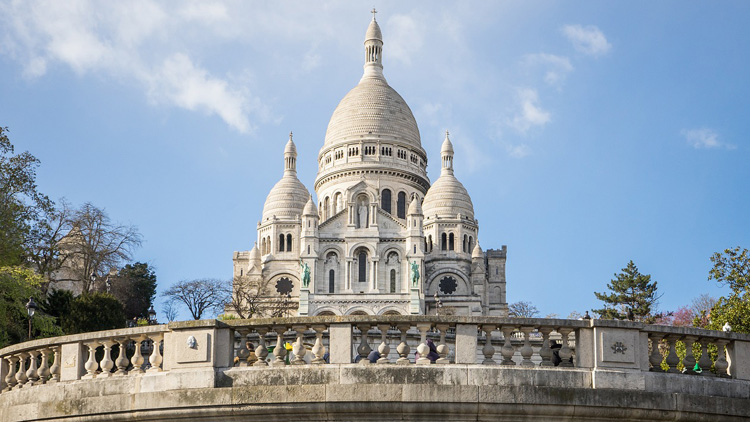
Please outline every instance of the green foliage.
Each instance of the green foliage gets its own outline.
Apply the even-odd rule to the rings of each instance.
[[[122,328],[126,326],[126,321],[122,304],[112,295],[104,293],[91,293],[78,296],[71,303],[70,317],[66,319],[63,328],[69,334]]]
[[[28,152],[14,154],[14,148],[7,135],[8,127],[0,127],[0,266],[16,266],[25,264],[25,255],[24,244],[35,223],[43,212],[52,208],[52,203],[48,198],[37,191],[36,180],[36,169],[39,164],[39,160]]]
[[[148,264],[137,262],[133,264],[128,264],[120,270],[116,277],[110,277],[111,287],[111,293],[123,304],[126,317],[129,319],[148,316],[148,310],[152,305],[155,297],[157,284],[156,276],[153,270]]]
[[[7,267],[0,267],[0,348],[12,344],[28,340],[28,315],[25,305],[32,296],[37,303],[41,303],[41,295],[39,287],[43,279],[31,270],[23,267]],[[57,335],[61,335],[62,331],[55,324],[55,318],[38,311],[32,319],[32,336],[37,337],[45,337]]]
[[[750,251],[749,251],[738,246],[732,249],[725,249],[723,253],[718,252],[713,254],[710,259],[714,266],[709,272],[708,280],[714,280],[720,284],[729,286],[736,294],[742,291],[750,291]]]
[[[223,321],[228,320],[232,320],[239,319],[236,315],[232,314],[219,314],[216,319]]]
[[[706,328],[717,330],[721,330],[725,323],[729,324],[734,332],[750,333],[750,292],[735,293],[727,297],[721,297],[711,311]]]
[[[71,305],[74,299],[73,295],[70,291],[64,290],[53,290],[47,297],[45,302],[41,303],[42,310],[49,315],[56,318],[57,324],[61,327],[66,326],[66,320],[69,316],[71,311]]]
[[[601,293],[595,292],[596,297],[604,303],[604,308],[592,310],[603,319],[617,319],[621,320],[628,319],[628,311],[632,311],[632,320],[648,323],[653,323],[657,316],[653,312],[660,296],[657,295],[657,282],[651,282],[651,276],[641,274],[631,259],[627,265],[607,286],[611,293]]]

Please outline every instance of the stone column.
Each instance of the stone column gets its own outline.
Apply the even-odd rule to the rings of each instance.
[[[378,266],[379,258],[373,257],[371,260],[371,266],[370,289],[370,293],[379,293],[377,278],[378,270]]]
[[[63,344],[61,347],[61,361],[60,381],[71,381],[80,379],[85,372],[84,366],[86,359],[85,357],[88,349],[84,347],[81,342],[73,343]]]
[[[348,323],[344,323],[340,324],[331,324],[329,328],[329,332],[330,364],[348,364],[352,362],[352,326]]]
[[[477,331],[478,329],[476,324],[456,324],[456,339],[455,360],[456,364],[476,364],[477,336]]]

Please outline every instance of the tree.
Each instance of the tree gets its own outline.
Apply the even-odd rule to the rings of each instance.
[[[28,340],[28,314],[25,306],[30,297],[34,298],[35,302],[41,303],[41,293],[39,287],[43,279],[31,269],[20,267],[0,267],[0,348],[23,341]],[[45,337],[57,335],[61,335],[62,331],[55,324],[55,319],[42,312],[37,312],[32,319],[32,336],[37,337]]]
[[[96,292],[94,293],[83,294],[75,298],[71,303],[70,312],[69,317],[65,319],[63,329],[69,334],[123,328],[127,325],[122,304],[113,296],[109,294]]]
[[[169,322],[175,321],[178,315],[178,310],[175,304],[175,300],[167,300],[162,303],[163,312]]]
[[[714,266],[709,272],[708,281],[713,280],[722,285],[728,285],[732,290],[731,296],[719,298],[708,314],[700,314],[705,317],[706,328],[718,330],[722,328],[725,323],[729,323],[733,331],[745,333],[750,333],[750,251],[739,247],[731,249],[725,249],[723,253],[714,253],[710,258]]]
[[[732,249],[725,249],[723,253],[715,252],[710,259],[714,266],[709,272],[708,281],[714,280],[721,285],[727,285],[736,293],[743,290],[747,291],[750,290],[750,251],[749,251],[738,246]]]
[[[230,299],[229,305],[234,312],[242,319],[249,318],[260,315],[269,307],[269,299],[268,282],[259,277],[252,279],[248,276],[239,276],[234,278],[230,290],[226,292],[226,296]]]
[[[194,319],[199,320],[206,313],[218,313],[222,311],[226,303],[231,301],[226,292],[225,282],[215,279],[198,279],[194,280],[187,280],[181,281],[173,285],[162,294],[166,298],[184,304],[188,309]]]
[[[0,265],[12,266],[25,264],[25,255],[24,246],[32,226],[39,218],[40,214],[51,209],[53,203],[46,196],[38,192],[36,182],[36,169],[39,165],[39,160],[28,152],[14,154],[14,148],[7,135],[8,127],[0,127]]]
[[[648,323],[652,323],[658,318],[654,311],[660,297],[657,293],[657,281],[651,282],[651,276],[640,273],[631,259],[622,272],[616,275],[607,286],[611,293],[594,293],[596,297],[604,303],[604,308],[593,310],[601,319],[617,319],[621,320],[628,319]]]
[[[538,309],[529,301],[519,301],[509,305],[509,316],[519,318],[532,318],[536,317],[539,313]]]
[[[107,273],[116,268],[123,262],[131,259],[132,250],[141,244],[141,237],[136,228],[112,223],[108,215],[102,210],[89,203],[87,203],[72,213],[70,220],[71,231],[60,241],[63,253],[68,255],[71,270],[76,282],[81,282],[81,290],[84,294],[90,292],[95,288],[94,283]]]
[[[148,310],[152,305],[156,293],[157,281],[156,276],[153,270],[148,264],[138,262],[126,265],[114,276],[109,276],[109,282],[111,285],[110,293],[123,304],[126,318],[131,319],[135,317],[148,317]]]
[[[75,298],[71,292],[67,290],[53,290],[46,298],[45,302],[41,303],[41,309],[49,315],[56,318],[57,325],[61,327],[67,326],[67,319],[70,315],[72,303]]]
[[[47,295],[54,273],[64,265],[69,255],[61,253],[60,242],[70,230],[71,208],[63,198],[58,205],[43,211],[41,216],[31,228],[26,239],[25,247],[27,258],[33,265],[37,272],[45,278],[41,286],[42,292]]]

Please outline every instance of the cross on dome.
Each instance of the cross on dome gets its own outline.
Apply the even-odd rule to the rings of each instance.
[[[375,15],[377,12],[375,8],[373,6],[373,10],[372,8],[371,12],[373,15],[373,20],[375,20]]]

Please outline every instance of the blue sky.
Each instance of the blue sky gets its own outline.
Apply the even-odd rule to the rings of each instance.
[[[445,129],[450,130],[456,152],[455,173],[472,195],[484,250],[508,245],[508,301],[531,300],[543,314],[563,315],[600,306],[594,295],[631,259],[660,285],[661,309],[673,310],[705,292],[717,296],[727,292],[706,280],[712,252],[739,245],[749,248],[750,106],[748,2],[667,1],[655,2],[417,2],[381,1],[375,3],[384,38],[384,73],[411,107],[418,122],[433,182],[439,174],[439,149]],[[205,277],[230,279],[232,251],[251,249],[266,194],[283,173],[283,148],[290,130],[295,132],[300,180],[311,190],[328,121],[338,102],[361,78],[364,36],[373,4],[362,2],[175,2],[1,1],[0,6],[0,125],[9,126],[12,143],[40,158],[39,187],[53,198],[64,197],[75,205],[88,201],[106,209],[114,221],[137,225],[146,240],[134,257],[155,266],[160,291],[178,280]]]

